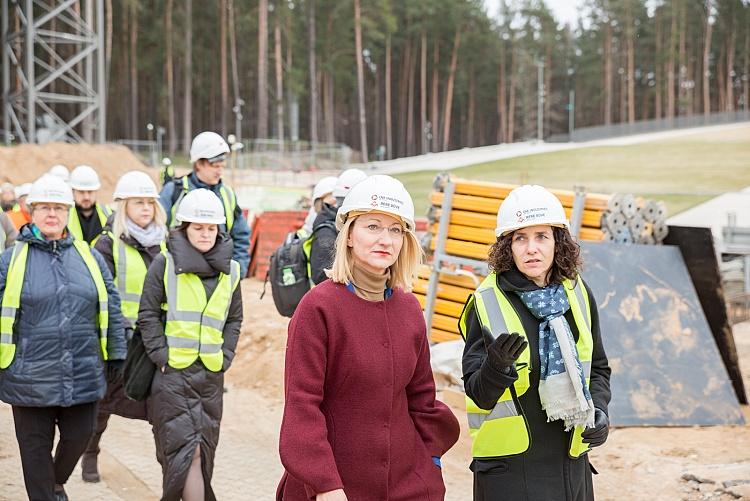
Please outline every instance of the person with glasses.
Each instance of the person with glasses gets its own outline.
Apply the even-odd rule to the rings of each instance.
[[[126,354],[126,342],[122,326],[119,296],[108,267],[101,255],[84,241],[74,238],[66,227],[74,203],[73,194],[68,184],[53,175],[44,175],[32,185],[28,198],[32,222],[22,227],[18,241],[0,256],[0,399],[12,406],[16,436],[18,442],[24,479],[29,500],[67,500],[64,486],[87,445],[94,430],[98,402],[105,394],[106,380],[119,378]],[[53,459],[52,454],[56,427],[60,432]]]
[[[249,248],[250,232],[247,221],[232,189],[225,184],[222,178],[226,163],[226,158],[231,149],[222,136],[214,132],[206,131],[200,133],[193,139],[190,150],[190,160],[194,170],[188,175],[176,178],[164,185],[160,194],[160,201],[167,214],[167,224],[171,229],[180,225],[175,216],[181,201],[190,191],[201,188],[211,190],[222,202],[226,219],[219,230],[229,233],[233,244],[233,253],[232,258],[240,264],[241,278],[246,276],[250,261]]]
[[[445,492],[440,459],[459,438],[459,423],[448,407],[436,399],[425,323],[418,300],[409,292],[423,253],[414,232],[414,211],[411,196],[397,179],[377,174],[353,186],[338,210],[336,225],[339,230],[333,263],[328,272],[329,278],[304,296],[290,321],[285,360],[285,403],[280,435],[280,457],[285,470],[277,490],[277,500],[292,501],[304,500],[331,501],[373,499],[443,499]]]

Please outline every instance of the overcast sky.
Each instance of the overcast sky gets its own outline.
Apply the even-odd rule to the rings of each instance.
[[[553,12],[555,17],[560,24],[569,23],[572,27],[576,26],[578,16],[578,12],[585,0],[546,0],[546,4]],[[500,0],[484,0],[489,15],[493,18],[496,18],[499,10]]]

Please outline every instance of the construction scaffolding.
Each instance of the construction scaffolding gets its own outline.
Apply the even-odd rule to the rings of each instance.
[[[106,92],[104,50],[104,0],[65,0],[61,1],[25,0],[2,0],[2,79],[3,133],[5,142],[44,143],[53,141],[92,142],[104,142],[106,138]]]

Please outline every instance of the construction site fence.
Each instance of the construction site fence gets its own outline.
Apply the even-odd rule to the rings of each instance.
[[[654,132],[666,131],[676,129],[745,122],[750,121],[750,109],[746,107],[742,111],[720,112],[708,114],[699,114],[683,115],[670,118],[653,119],[636,121],[632,123],[622,123],[578,128],[567,134],[554,134],[545,139],[549,142],[580,142]]]

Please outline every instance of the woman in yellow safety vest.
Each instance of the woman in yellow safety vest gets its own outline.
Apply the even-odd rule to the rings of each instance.
[[[34,183],[28,195],[32,221],[21,228],[20,236],[12,248],[7,249],[0,258],[0,399],[12,406],[16,433],[25,483],[29,499],[67,501],[64,486],[87,445],[95,423],[98,400],[105,394],[106,381],[119,378],[126,352],[126,342],[122,327],[118,293],[104,259],[84,241],[76,240],[66,229],[69,213],[74,204],[71,188],[59,178],[46,174]],[[52,458],[56,426],[60,430],[59,440]],[[4,479],[13,475],[6,471]]]
[[[154,181],[143,171],[130,171],[119,179],[114,192],[115,212],[100,238],[96,242],[95,247],[102,255],[112,273],[120,295],[126,337],[130,340],[136,323],[141,293],[148,268],[154,257],[166,248],[165,242],[167,234],[166,214],[158,200],[159,195]],[[147,419],[146,402],[128,399],[123,389],[123,382],[119,380],[108,383],[106,396],[99,402],[96,430],[82,459],[82,477],[85,482],[98,482],[100,478],[97,465],[100,441],[111,414],[133,419]]]
[[[222,412],[223,374],[230,366],[237,345],[242,317],[239,264],[232,259],[233,245],[229,234],[219,231],[219,225],[226,223],[222,201],[211,190],[195,189],[185,195],[176,213],[180,226],[170,232],[167,242],[167,250],[155,257],[147,273],[140,302],[138,325],[147,354],[157,367],[147,402],[154,433],[157,457],[162,466],[163,478],[162,500],[214,500],[215,496],[210,486]]]
[[[530,501],[593,501],[592,470],[586,453],[606,440],[609,426],[610,370],[600,335],[597,307],[592,293],[578,273],[581,264],[579,245],[572,239],[563,205],[552,193],[540,186],[525,185],[513,190],[502,203],[497,214],[496,240],[489,253],[490,274],[468,299],[459,322],[460,331],[466,342],[462,361],[469,427],[473,440],[471,469],[474,473],[474,500],[493,501],[523,499]]]

